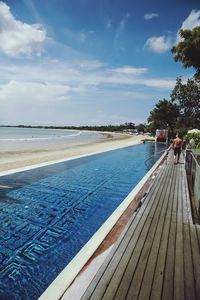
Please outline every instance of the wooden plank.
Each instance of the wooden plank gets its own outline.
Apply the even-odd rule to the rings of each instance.
[[[134,213],[134,217],[131,218],[124,230],[120,236],[116,244],[110,254],[106,259],[91,283],[90,284],[84,295],[83,295],[81,299],[83,300],[85,299],[89,299],[92,295],[95,289],[95,293],[98,294],[98,290],[100,290],[102,295],[98,295],[99,299],[101,298],[104,292],[105,287],[103,285],[99,285],[98,284],[103,276],[106,277],[105,273],[107,268],[109,268],[110,272],[114,272],[112,264],[112,262],[114,259],[116,264],[121,260],[122,256],[123,253],[120,252],[124,249],[120,249],[122,243],[125,236],[126,234],[126,237],[127,245],[132,235],[132,231],[130,228],[135,217]],[[143,206],[142,208],[137,215],[142,215],[142,209],[144,210]],[[127,246],[124,242],[123,246],[125,247]],[[98,288],[97,289],[97,284],[98,286]],[[136,222],[135,225],[136,227]]]
[[[162,285],[164,269],[165,261],[166,243],[168,238],[170,219],[166,218],[167,212],[171,210],[172,205],[169,199],[172,195],[173,190],[172,188],[172,184],[174,180],[174,173],[172,167],[169,175],[170,179],[169,183],[166,182],[166,192],[164,189],[163,192],[165,195],[165,200],[160,217],[159,222],[157,225],[157,230],[147,265],[140,290],[139,299],[150,299],[152,291],[153,289],[153,299],[160,299],[162,290]]]
[[[150,299],[156,300],[156,299],[160,300],[162,295],[162,289],[164,277],[167,252],[167,248],[168,244],[171,221],[172,213],[173,201],[172,201],[174,193],[175,185],[174,186],[170,186],[170,191],[171,191],[168,202],[168,208],[166,211],[165,221],[161,239],[161,242],[157,259],[153,282],[150,297]],[[173,169],[172,178],[172,182],[175,182],[176,178],[175,169]]]
[[[173,299],[174,278],[174,273],[175,253],[176,233],[176,213],[177,209],[178,191],[177,187],[178,175],[178,168],[175,169],[174,190],[174,197],[171,198],[173,199],[169,199],[173,202],[172,205],[171,220],[170,227],[169,236],[167,248],[166,261],[164,275],[162,298],[164,300]]]
[[[131,220],[105,262],[102,266],[87,290],[81,299],[126,300],[139,299],[137,300],[155,299],[198,299],[200,292],[200,227],[192,224],[192,219],[188,189],[184,167],[182,164],[176,165],[172,164],[172,155],[170,154],[164,169],[155,180],[144,202],[139,211]]]
[[[183,227],[183,249],[184,277],[184,287],[185,299],[189,299],[194,300],[196,299],[195,292],[194,277],[193,268],[192,253],[190,235],[190,224],[192,224],[192,216],[191,212],[189,194],[187,182],[186,173],[184,169],[182,169],[181,177],[182,179],[182,190],[183,198],[182,196],[183,204],[183,221],[182,219]]]
[[[199,249],[200,247],[200,225],[198,224],[194,225],[196,226],[196,230],[198,239]]]
[[[140,245],[139,249],[140,248],[141,248],[145,238],[146,238],[147,233],[146,231],[147,227],[143,232],[142,230],[144,226],[145,220],[141,219],[138,228],[128,246],[126,250],[123,254],[123,257],[120,263],[119,267],[117,267],[116,271],[113,276],[111,280],[110,284],[105,294],[104,298],[106,299],[110,299],[110,294],[114,294],[117,289],[121,281],[122,276],[123,278],[123,274],[125,271],[127,266],[129,261],[131,258],[133,250],[137,245],[138,240]],[[148,215],[146,215],[146,220],[151,223],[152,217],[153,212],[154,214],[154,209],[152,206],[152,208]],[[134,268],[134,265],[132,265],[132,268]],[[137,252],[137,248],[135,251]],[[148,199],[144,200],[147,201]]]
[[[176,236],[175,257],[174,279],[174,299],[184,299],[184,274],[183,255],[183,204],[183,200],[184,196],[182,187],[183,179],[182,175],[183,171],[183,166],[179,164],[178,184],[177,188],[178,190],[177,217]]]
[[[183,192],[185,196],[183,199],[183,222],[184,224],[190,222],[188,223],[193,224],[192,216],[191,205],[190,201],[189,190],[187,180],[186,173],[185,170],[182,174],[183,182],[182,181],[183,187]]]
[[[131,299],[131,295],[139,297],[139,299],[149,299],[153,280],[155,267],[156,267],[156,263],[159,250],[162,233],[165,219],[167,208],[168,210],[168,200],[170,193],[171,189],[171,185],[173,181],[173,173],[171,168],[170,167],[170,172],[167,177],[163,187],[161,187],[162,191],[163,205],[161,208],[158,223],[154,222],[156,227],[156,231],[148,259],[144,275],[140,282],[140,285],[137,283],[138,279],[134,279],[134,281],[139,288],[140,286],[140,290],[138,289],[137,288],[134,292],[130,291],[134,288],[132,283],[129,293]],[[142,274],[140,267],[136,270],[138,274]],[[142,262],[139,262],[138,266],[140,266]],[[136,290],[138,290],[139,294],[136,294]],[[147,247],[149,246],[147,243]]]
[[[185,224],[183,225],[184,239],[184,246],[183,250],[184,256],[184,277],[185,289],[184,287],[185,293],[185,299],[191,300],[195,300],[196,299],[195,290],[195,286],[194,281],[195,283],[194,276],[193,268],[192,253],[190,237],[190,233],[189,224]]]
[[[138,252],[134,251],[134,252],[127,268],[126,273],[127,274],[129,278],[124,278],[123,279],[126,283],[128,279],[130,283],[127,289],[127,292],[126,299],[137,299],[142,281],[143,276],[152,246],[154,239],[155,233],[157,228],[157,224],[159,219],[160,213],[162,207],[162,203],[159,203],[159,204],[156,210],[153,218],[149,224],[145,224],[145,227],[148,228],[147,234],[144,240],[143,248],[141,248],[139,244],[138,246]],[[124,286],[123,281],[122,281],[115,297],[115,299],[122,299],[121,294],[124,293]],[[132,268],[133,263],[131,262],[137,262],[136,267],[134,273],[134,268]],[[121,286],[121,290],[120,292],[120,288]],[[162,199],[162,197],[159,198]]]
[[[125,250],[126,250],[126,256],[124,256],[122,260],[119,274],[123,271],[126,266],[127,260],[129,256],[129,251],[128,244],[130,244],[132,248],[137,241],[137,237],[141,230],[146,218],[148,218],[153,202],[150,197],[150,202],[149,199],[150,195],[156,193],[160,185],[154,184],[149,191],[147,198],[137,214],[132,225],[129,232],[130,235],[124,240],[120,240],[120,242],[109,257],[109,263],[108,261],[104,264],[91,284],[82,298],[83,299],[87,299],[92,298],[92,294],[95,289],[95,296],[100,300],[104,293],[107,286],[107,282],[109,282],[115,270],[118,266],[118,264]],[[158,176],[155,180],[158,183],[163,180],[162,172],[164,172],[164,169]],[[134,239],[131,240],[131,237],[129,236],[134,234]],[[117,283],[113,285],[113,290],[115,286],[116,288]],[[119,275],[117,279],[114,278],[114,281],[121,277]],[[136,233],[133,232],[137,229]],[[103,280],[100,279],[103,278]]]
[[[134,272],[138,265],[140,265],[142,269],[143,267],[144,269],[144,264],[139,264],[141,253],[145,243],[151,243],[152,239],[151,232],[151,226],[154,222],[155,220],[155,224],[156,224],[159,213],[159,200],[162,193],[162,187],[164,183],[163,181],[159,186],[158,192],[155,199],[154,194],[152,196],[153,200],[155,205],[154,204],[154,209],[152,212],[152,216],[148,217],[148,218],[145,223],[143,229],[135,247],[135,249],[130,249],[130,251],[132,251],[130,259],[128,262],[125,272],[120,277],[121,279],[119,283],[117,291],[115,295],[115,299],[123,299],[125,298],[129,288]],[[148,247],[146,247],[145,249],[144,247],[144,252],[143,259],[147,259],[146,258],[148,254]],[[137,283],[133,286],[135,286],[135,291],[137,288]],[[108,294],[105,295],[108,296],[104,299],[109,299]],[[155,226],[153,226],[153,230],[155,230]]]
[[[105,263],[102,267],[103,270],[106,274],[104,274],[104,279],[110,275],[105,272],[107,271],[106,268],[109,270],[109,274],[110,273],[114,272],[116,266],[124,252],[127,247],[127,246],[130,241],[133,234],[135,230],[138,225],[139,222],[144,216],[146,219],[147,215],[146,216],[147,212],[151,207],[151,203],[146,200],[145,205],[142,206],[137,214],[134,222],[131,226],[130,230],[127,231],[126,236],[124,240],[120,239],[119,240],[118,244],[115,248],[113,252],[110,256],[109,259],[110,261],[108,267],[106,261]],[[103,293],[104,287],[102,283],[100,283],[98,287],[95,292],[98,293],[97,289],[98,290],[100,290],[102,295]],[[98,282],[101,278],[96,276],[95,280],[97,285]],[[139,228],[138,226],[137,230]],[[147,203],[147,208],[146,206]],[[87,295],[86,298],[87,300]],[[145,215],[144,213],[145,211]],[[116,257],[115,255],[116,253]]]
[[[195,225],[191,225],[190,228],[191,241],[192,253],[193,266],[195,282],[195,285],[196,299],[199,299],[200,291],[200,252],[196,227]]]

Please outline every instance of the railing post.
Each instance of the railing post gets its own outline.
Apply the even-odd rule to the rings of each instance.
[[[199,219],[200,215],[200,166],[192,150],[189,149],[189,151],[187,148],[186,153],[185,166],[188,183],[191,198],[193,213],[193,215],[195,219],[195,214],[197,214]]]

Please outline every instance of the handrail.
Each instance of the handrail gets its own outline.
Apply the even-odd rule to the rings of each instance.
[[[186,150],[185,166],[187,177],[189,187],[191,198],[193,210],[193,215],[194,219],[198,218],[199,219],[200,217],[200,166],[191,148]],[[198,220],[197,220],[198,223],[200,221]]]
[[[187,149],[186,151],[190,151],[191,153],[191,155],[195,162],[197,167],[200,169],[200,166],[192,150],[191,149],[189,150]]]

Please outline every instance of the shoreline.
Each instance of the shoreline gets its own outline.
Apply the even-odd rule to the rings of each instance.
[[[23,148],[11,151],[1,150],[0,153],[0,171],[6,171],[19,168],[31,166],[36,164],[45,163],[61,159],[67,159],[92,153],[108,151],[114,149],[125,147],[137,144],[142,142],[142,140],[149,139],[149,137],[144,135],[131,135],[115,133],[102,132],[106,137],[96,141],[88,142],[84,142],[70,145],[66,143],[45,146],[41,146],[41,145],[36,148],[30,149],[25,149]]]

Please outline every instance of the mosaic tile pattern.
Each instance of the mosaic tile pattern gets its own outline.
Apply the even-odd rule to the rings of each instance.
[[[6,176],[0,178],[0,185],[7,187],[0,189],[0,293],[0,299],[37,299],[40,295],[77,253],[128,194],[143,176],[147,172],[144,160],[154,153],[154,144],[145,144],[76,160]],[[154,156],[154,162],[159,156]]]

